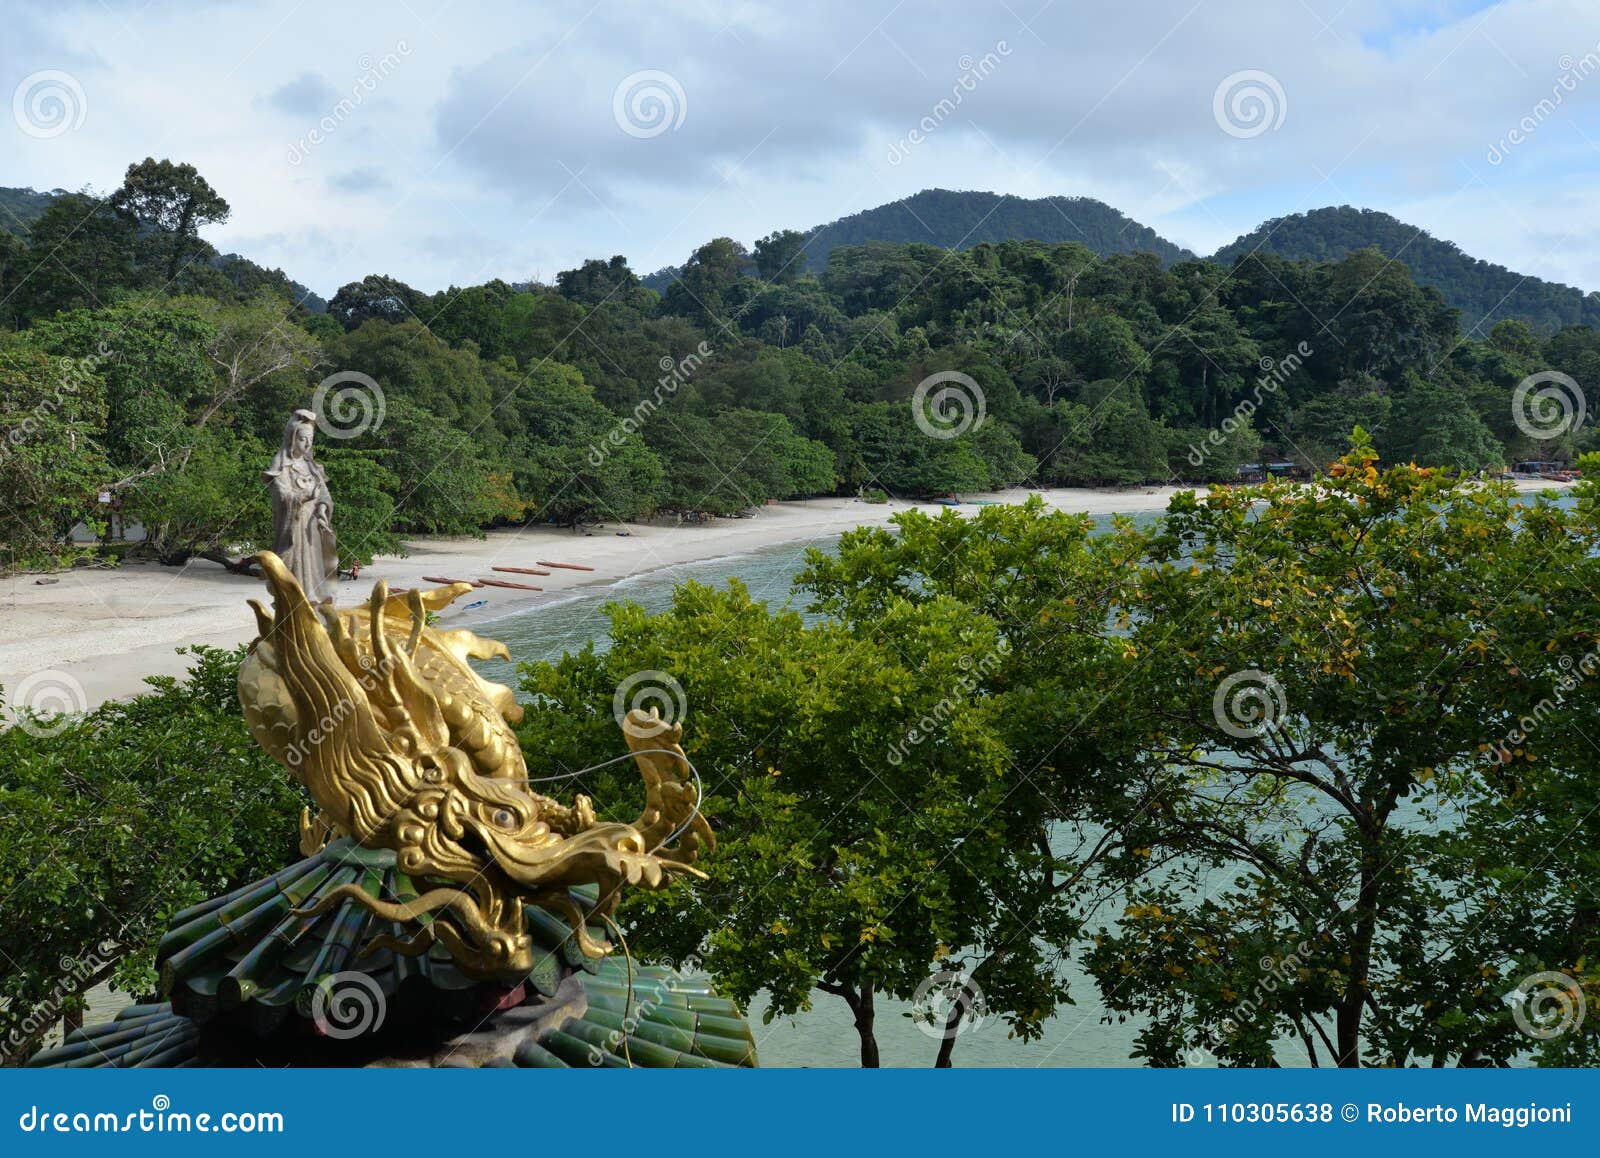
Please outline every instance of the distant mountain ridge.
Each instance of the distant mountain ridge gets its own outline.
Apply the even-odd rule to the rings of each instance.
[[[1237,258],[1253,251],[1269,252],[1291,260],[1337,260],[1360,248],[1374,247],[1409,267],[1416,282],[1437,288],[1449,304],[1461,310],[1462,331],[1481,337],[1501,320],[1518,319],[1544,331],[1574,324],[1600,326],[1600,294],[1521,274],[1463,253],[1454,243],[1432,237],[1427,231],[1379,211],[1340,205],[1273,219],[1218,250],[1210,259],[1231,266]]]
[[[0,187],[0,230],[19,236],[24,235],[28,229],[45,211],[57,195],[62,195],[67,191],[60,189],[42,192],[26,187],[17,188]]]
[[[1091,198],[1056,196],[1030,200],[990,192],[929,189],[905,199],[860,212],[810,229],[806,246],[812,271],[821,271],[834,247],[876,241],[896,243],[918,242],[946,249],[965,249],[987,242],[1026,239],[1050,243],[1077,242],[1102,255],[1131,252],[1154,252],[1165,265],[1196,258],[1192,252],[1169,241],[1106,203]]]
[[[1104,256],[1116,253],[1151,252],[1160,257],[1164,266],[1197,258],[1194,253],[1171,242],[1107,204],[1091,198],[1058,196],[1030,199],[989,192],[928,189],[904,199],[869,209],[805,230],[808,271],[821,274],[834,247],[879,242],[895,244],[920,243],[953,250],[1018,239],[1055,243],[1077,242]],[[666,267],[642,278],[643,285],[661,292],[678,277],[681,267]]]
[[[1544,332],[1579,323],[1600,328],[1600,295],[1516,272],[1463,253],[1458,246],[1380,211],[1339,206],[1271,219],[1205,259],[1229,266],[1249,252],[1271,253],[1289,260],[1335,260],[1369,246],[1408,266],[1418,284],[1433,286],[1461,315],[1461,327],[1467,334],[1485,335],[1498,321],[1517,318]],[[815,227],[807,232],[808,267],[815,273],[823,269],[832,250],[841,245],[920,242],[952,250],[1007,240],[1076,241],[1100,254],[1149,252],[1157,254],[1165,265],[1198,257],[1103,202],[1088,198],[1051,197],[1031,200],[993,193],[934,189]],[[642,279],[645,285],[662,292],[679,274],[670,266]]]
[[[1600,294],[1526,275],[1470,256],[1454,244],[1380,211],[1337,206],[1271,219],[1205,259],[1227,265],[1250,252],[1271,253],[1289,260],[1334,260],[1371,246],[1409,267],[1417,283],[1437,288],[1449,304],[1460,310],[1462,331],[1481,336],[1501,320],[1519,319],[1544,332],[1576,323],[1600,328]],[[805,234],[809,269],[820,273],[834,247],[872,242],[923,243],[952,250],[1008,240],[1079,243],[1100,254],[1153,252],[1166,265],[1198,258],[1193,252],[1170,241],[1106,203],[1087,197],[1022,198],[990,192],[932,189],[814,227]],[[64,190],[0,187],[0,231],[23,235]],[[304,286],[272,271],[308,309],[320,312],[326,303]],[[678,267],[667,267],[641,278],[644,285],[662,292],[679,275]],[[230,253],[213,257],[210,263],[221,269],[249,260]]]

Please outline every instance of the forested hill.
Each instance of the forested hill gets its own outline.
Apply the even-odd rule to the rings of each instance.
[[[1437,288],[1448,303],[1461,311],[1462,330],[1481,337],[1501,320],[1518,319],[1545,333],[1573,324],[1600,325],[1600,294],[1542,280],[1466,255],[1455,245],[1383,212],[1342,206],[1272,219],[1218,251],[1209,259],[1230,267],[1242,255],[1259,250],[1294,260],[1337,261],[1360,249],[1375,248],[1410,268],[1416,283]],[[880,242],[895,244],[922,243],[946,250],[1011,240],[1079,243],[1100,255],[1148,252],[1159,256],[1164,267],[1196,256],[1103,202],[1083,197],[1054,197],[1031,200],[988,192],[933,189],[812,228],[803,235],[807,269],[820,275],[835,247]],[[662,293],[680,274],[681,268],[669,267],[642,278],[643,284]]]
[[[287,297],[313,313],[324,312],[328,306],[324,299],[280,270],[268,269],[239,254],[232,253],[222,254],[204,242],[198,242],[196,265],[201,263],[217,271],[241,293],[248,294],[267,289]],[[62,189],[40,192],[28,187],[0,187],[0,231],[27,241],[37,224],[53,206],[63,202],[69,205],[85,198],[86,194],[74,194]],[[61,239],[63,243],[70,242],[76,232],[75,226],[84,217],[73,218],[70,211],[62,215],[59,225],[65,232]],[[83,204],[93,203],[91,198]]]
[[[968,249],[980,244],[1016,240],[1078,243],[1100,255],[1146,252],[1158,254],[1164,267],[1196,256],[1110,206],[1093,198],[1060,196],[1029,200],[990,192],[932,189],[814,227],[805,232],[806,269],[819,275],[827,267],[829,255],[836,247],[881,242],[893,244],[920,243],[948,250]],[[682,270],[669,266],[641,279],[646,287],[663,292]]]
[[[895,243],[919,242],[946,249],[967,249],[982,243],[1019,239],[1078,243],[1099,254],[1147,252],[1158,254],[1164,266],[1196,256],[1105,203],[1091,198],[1058,196],[1031,200],[988,192],[933,189],[816,227],[808,232],[807,251],[811,270],[825,269],[829,253],[838,246],[880,241]]]
[[[623,255],[598,256],[557,274],[555,284],[451,286],[430,294],[380,272],[342,286],[321,313],[280,273],[218,254],[198,231],[231,218],[231,205],[192,165],[146,157],[111,195],[59,194],[22,237],[0,231],[0,415],[13,415],[15,453],[0,455],[0,502],[0,572],[60,562],[78,550],[65,536],[106,491],[148,532],[140,550],[171,563],[271,544],[272,517],[260,476],[292,408],[313,405],[353,427],[318,450],[338,496],[341,555],[362,561],[408,534],[472,534],[487,526],[625,520],[659,514],[738,514],[774,500],[816,495],[935,497],[1020,487],[1230,481],[1264,460],[1318,471],[1345,452],[1358,425],[1382,459],[1475,472],[1532,459],[1564,462],[1600,446],[1600,430],[1530,412],[1524,383],[1552,369],[1582,384],[1600,382],[1600,329],[1580,325],[1544,335],[1515,320],[1463,341],[1457,309],[1373,247],[1325,262],[1254,253],[1230,267],[1198,259],[1165,265],[1155,252],[1098,254],[1082,243],[1010,240],[958,250],[884,241],[834,248],[820,277],[804,271],[805,234],[786,229],[746,246],[722,236],[698,246],[663,295],[644,288]],[[329,386],[357,381],[353,408]]]
[[[1569,324],[1600,324],[1600,295],[1521,274],[1463,253],[1454,243],[1433,237],[1424,230],[1379,211],[1340,206],[1273,219],[1216,252],[1212,259],[1231,266],[1239,256],[1259,250],[1294,260],[1338,260],[1361,248],[1374,247],[1409,266],[1417,283],[1437,288],[1449,304],[1462,311],[1462,329],[1469,334],[1485,335],[1497,321],[1516,318],[1548,333]]]
[[[40,192],[30,188],[0,187],[0,230],[21,236],[44,213],[55,197],[65,193],[59,189],[49,192]]]

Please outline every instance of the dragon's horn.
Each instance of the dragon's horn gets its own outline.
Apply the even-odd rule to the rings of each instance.
[[[409,731],[420,748],[437,749],[449,746],[450,734],[435,694],[418,674],[412,660],[424,628],[420,607],[415,610],[404,646],[396,647],[389,633],[396,624],[384,611],[388,598],[387,583],[380,578],[374,588],[368,605],[373,669],[362,682],[381,702],[398,707],[397,730]]]
[[[647,790],[646,806],[634,825],[644,839],[646,849],[685,864],[691,864],[702,850],[709,851],[716,846],[712,831],[700,812],[698,788],[680,744],[683,731],[681,724],[664,722],[653,708],[649,713],[633,708],[621,725]]]
[[[344,830],[360,837],[399,804],[392,795],[405,787],[383,770],[393,765],[388,743],[373,714],[366,691],[340,659],[326,626],[290,570],[274,552],[262,552],[254,558],[266,579],[274,603],[270,626],[253,644],[239,674],[239,695],[251,732],[274,759],[307,786],[320,808]]]

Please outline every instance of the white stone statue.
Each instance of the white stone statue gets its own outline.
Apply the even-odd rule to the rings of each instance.
[[[284,561],[312,603],[331,601],[337,579],[337,546],[331,524],[332,504],[323,467],[313,458],[314,412],[302,409],[294,411],[285,427],[281,448],[263,477],[271,489],[274,524],[274,552]]]

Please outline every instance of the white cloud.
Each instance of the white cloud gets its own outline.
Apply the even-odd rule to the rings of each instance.
[[[1097,196],[1195,250],[1208,251],[1272,216],[1345,201],[1389,211],[1509,267],[1600,288],[1600,255],[1568,232],[1596,207],[1587,187],[1600,134],[1600,72],[1584,80],[1498,165],[1487,159],[1496,142],[1548,97],[1567,58],[1600,52],[1600,11],[1588,0],[1314,0],[1271,6],[1252,0],[1152,0],[1113,6],[1027,0],[957,5],[909,0],[815,0],[807,5],[697,1],[640,6],[490,3],[467,12],[416,4],[377,13],[267,5],[86,5],[59,15],[19,19],[0,50],[3,88],[45,67],[74,72],[89,102],[83,127],[48,141],[9,132],[0,183],[113,187],[127,163],[151,153],[194,162],[235,206],[213,240],[285,269],[324,294],[369,272],[389,272],[425,288],[540,271],[546,278],[588,256],[625,252],[642,271],[677,260],[718,233],[750,240],[777,227],[806,227],[932,186]],[[1213,117],[1213,97],[1222,78],[1250,69],[1269,73],[1283,91],[1283,125],[1245,140],[1224,132]],[[682,124],[657,133],[624,131],[612,114],[618,82],[645,70],[667,73],[682,92]],[[959,79],[987,55],[996,63],[969,89]],[[902,147],[924,117],[936,122],[918,145]]]

